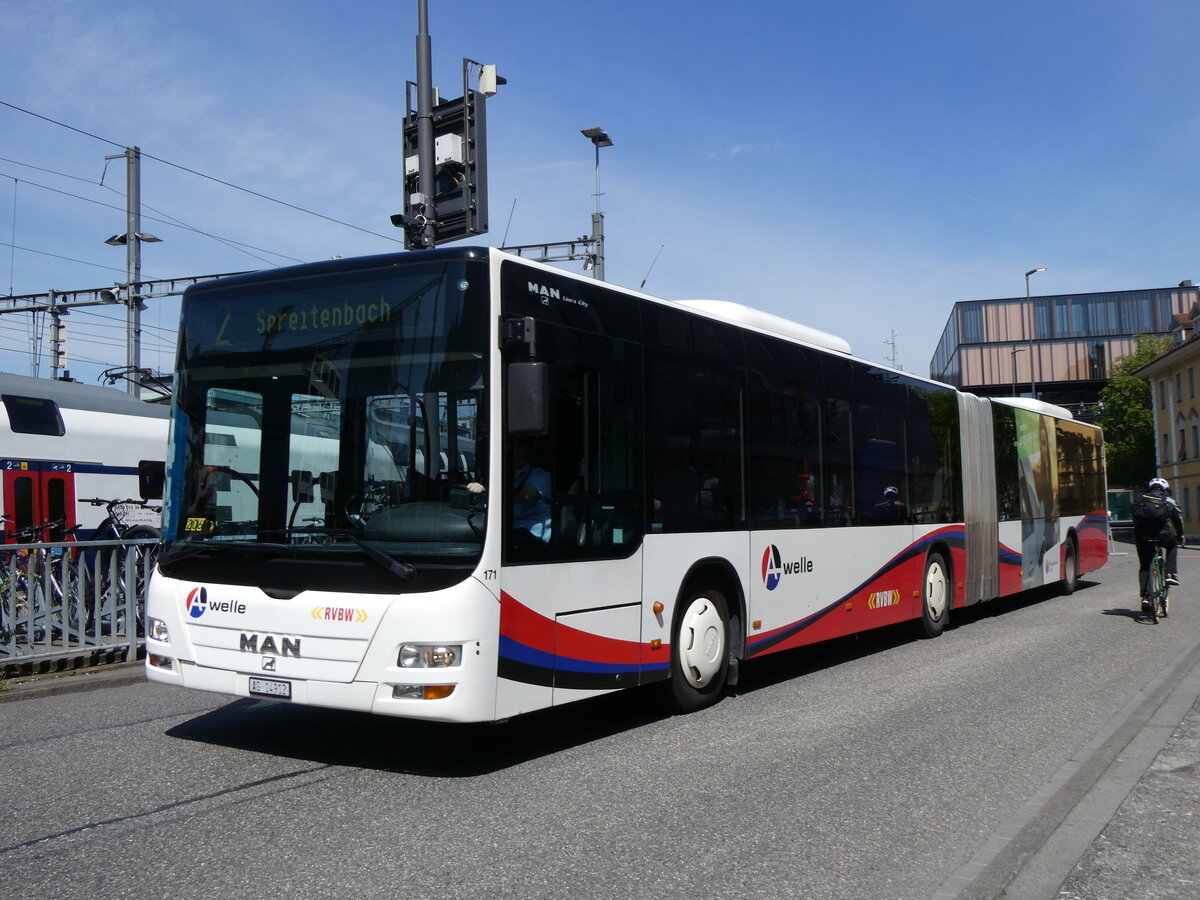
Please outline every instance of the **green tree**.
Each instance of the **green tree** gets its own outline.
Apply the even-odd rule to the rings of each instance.
[[[1109,487],[1134,487],[1143,485],[1155,474],[1154,426],[1151,389],[1148,381],[1132,373],[1153,361],[1171,346],[1171,338],[1166,336],[1135,335],[1136,351],[1116,361],[1111,368],[1111,379],[1099,394],[1104,409],[1099,421],[1104,430],[1108,481]]]

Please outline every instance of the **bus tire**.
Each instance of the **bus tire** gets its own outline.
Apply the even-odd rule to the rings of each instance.
[[[952,583],[949,569],[941,553],[935,552],[928,556],[925,567],[921,596],[922,612],[921,620],[925,636],[932,638],[939,636],[943,631],[948,621],[952,602]]]
[[[1069,538],[1066,543],[1062,568],[1062,579],[1060,583],[1060,591],[1062,595],[1069,595],[1075,592],[1078,585],[1079,573],[1078,554],[1074,540]]]
[[[669,700],[673,709],[682,713],[693,712],[711,705],[720,699],[728,676],[730,629],[727,605],[722,592],[709,588],[692,594],[684,604],[676,623],[672,643]]]

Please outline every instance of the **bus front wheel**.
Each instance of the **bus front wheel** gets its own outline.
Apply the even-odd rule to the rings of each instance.
[[[922,624],[925,634],[929,637],[937,637],[942,633],[949,618],[949,611],[952,604],[952,586],[947,565],[942,555],[935,552],[927,558],[922,588]]]
[[[728,676],[729,634],[729,617],[724,596],[716,589],[706,589],[688,599],[676,625],[671,655],[670,700],[674,710],[687,713],[701,709],[719,700]]]

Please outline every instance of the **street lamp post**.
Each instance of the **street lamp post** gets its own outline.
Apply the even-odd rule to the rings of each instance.
[[[603,147],[609,147],[614,144],[608,134],[601,127],[593,127],[581,130],[581,134],[591,140],[595,149],[595,157],[596,209],[592,216],[592,238],[594,257],[593,277],[598,280],[604,280],[604,248],[603,215],[601,208],[601,201],[599,155],[599,149]]]
[[[1015,398],[1017,395],[1017,368],[1015,358],[1018,353],[1022,352],[1026,352],[1027,348],[1014,348],[1011,350],[1012,368],[1012,393]]]
[[[1030,295],[1029,278],[1034,274],[1047,271],[1046,267],[1038,267],[1024,272],[1026,291],[1026,306],[1029,316],[1029,347],[1030,357],[1031,399],[1036,399],[1036,387],[1035,377],[1034,334],[1035,316],[1030,301]]]

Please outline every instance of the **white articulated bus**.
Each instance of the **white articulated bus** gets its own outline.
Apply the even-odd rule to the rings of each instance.
[[[75,383],[0,373],[0,509],[5,517],[4,530],[10,543],[16,533],[33,531],[40,539],[61,540],[64,533],[79,524],[79,537],[88,538],[108,513],[104,505],[78,502],[81,498],[96,497],[114,499],[156,495],[160,492],[170,413],[167,406],[147,403],[116,390]],[[159,516],[141,507],[129,510],[130,521],[156,528]]]
[[[319,263],[197,284],[184,294],[162,550],[147,605],[147,674],[151,680],[237,695],[451,722],[490,721],[627,687],[658,683],[676,708],[689,711],[716,701],[746,659],[910,619],[937,636],[955,609],[1057,581],[1068,591],[1108,556],[1100,431],[1037,401],[987,400],[857,358],[840,339],[730,303],[665,301],[484,248],[455,248]]]

